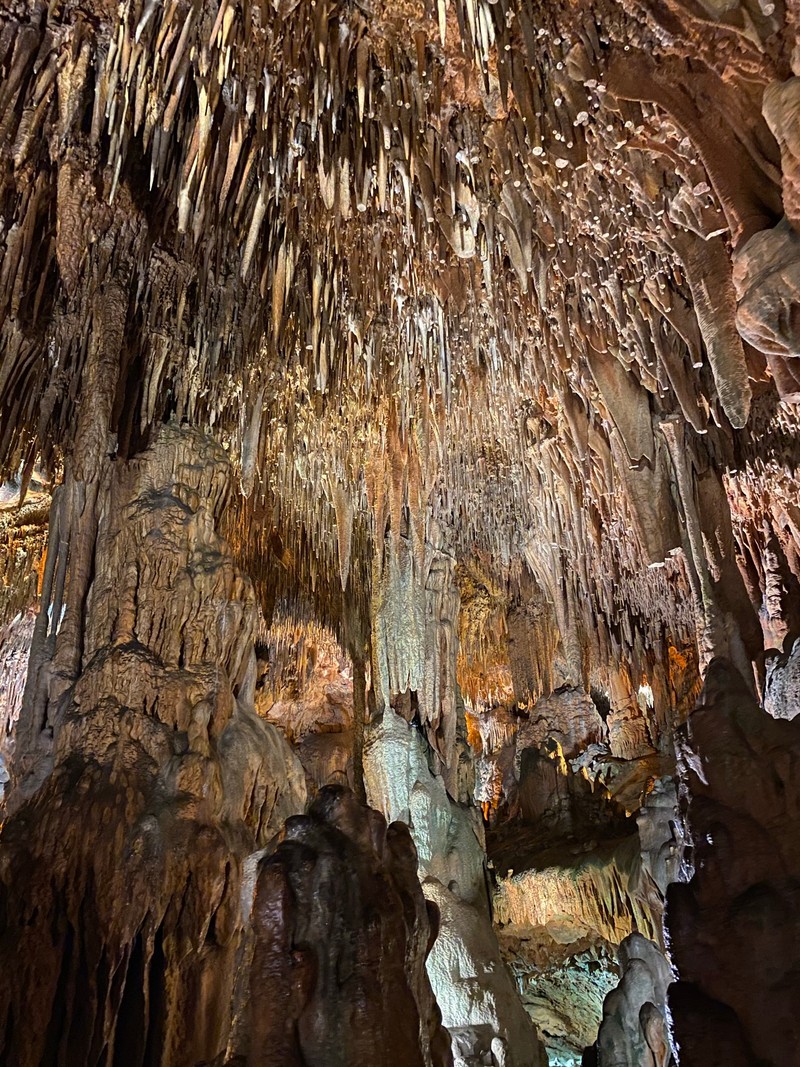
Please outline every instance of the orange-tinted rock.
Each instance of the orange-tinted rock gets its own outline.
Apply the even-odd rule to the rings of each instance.
[[[97,536],[92,548],[87,601],[68,608],[82,613],[80,625],[52,630],[56,651],[79,633],[83,652],[82,669],[51,716],[53,768],[37,789],[25,776],[12,782],[13,812],[3,825],[0,846],[0,953],[19,965],[0,974],[0,1060],[24,1067],[94,1063],[181,1067],[221,1059],[228,1044],[237,961],[243,934],[241,894],[245,858],[269,840],[287,816],[305,804],[305,785],[287,743],[252,711],[254,600],[252,584],[235,568],[228,548],[215,529],[225,494],[229,467],[224,452],[198,431],[166,424],[135,461],[106,466],[97,505]],[[38,722],[30,709],[23,707],[12,769],[36,755]],[[47,681],[30,677],[29,689]]]

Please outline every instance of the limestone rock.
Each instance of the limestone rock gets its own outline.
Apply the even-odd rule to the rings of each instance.
[[[653,939],[660,937],[660,904],[658,896],[641,876],[641,860],[637,836],[633,835],[620,841],[602,843],[592,850],[553,849],[540,854],[534,867],[518,870],[499,867],[505,873],[499,878],[494,898],[494,915],[502,936],[522,936],[524,932],[545,928],[555,940],[566,943],[594,934],[615,946],[637,929]]]
[[[323,732],[315,734],[307,734],[296,747],[296,753],[313,787],[320,788],[329,784],[346,784],[353,785],[353,755],[354,741],[352,729],[336,732]]]
[[[348,790],[333,786],[323,788],[307,814],[289,819],[281,842],[259,866],[253,911],[255,941],[250,978],[248,1067],[351,1067],[353,1063],[396,1064],[400,1067],[451,1067],[450,1043],[426,975],[425,960],[437,936],[439,920],[436,908],[426,905],[418,879],[415,849],[407,828],[395,822],[388,826],[381,815],[359,803]]]
[[[787,654],[774,654],[768,659],[766,667],[766,681],[764,695],[764,709],[775,718],[793,719],[800,715],[800,637]]]
[[[354,785],[354,701],[352,668],[334,636],[327,628],[308,622],[303,623],[276,612],[263,639],[255,697],[256,709],[262,717],[279,728],[291,744],[305,771],[309,789],[312,793],[326,784]]]
[[[585,1048],[594,1043],[602,1017],[604,999],[619,982],[619,970],[615,955],[607,946],[587,939],[581,943],[563,945],[543,937],[535,940],[520,939],[518,943],[509,938],[503,938],[503,950],[521,986],[523,1004],[535,1025],[548,1054],[551,1067],[570,1067],[579,1061]]]
[[[499,949],[496,936],[489,920],[485,914],[457,897],[437,880],[428,877],[422,885],[427,899],[435,904],[441,917],[440,931],[428,958],[428,972],[444,1024],[451,1034],[456,1067],[544,1067],[545,1063],[536,1031],[524,1009]]]
[[[254,598],[251,584],[235,569],[229,549],[216,530],[228,469],[225,454],[208,437],[189,429],[166,424],[136,461],[105,470],[86,601],[68,609],[86,612],[81,623],[52,630],[57,654],[66,663],[75,634],[81,637],[82,669],[54,715],[53,769],[36,791],[16,802],[0,839],[1,945],[3,957],[21,963],[0,975],[1,1060],[27,1067],[95,1062],[105,1055],[112,1062],[183,1067],[221,1059],[227,1045],[238,954],[244,933],[240,898],[245,858],[277,832],[287,813],[305,803],[304,781],[288,748],[252,711]],[[23,706],[14,760],[35,754],[38,722]]]
[[[0,669],[0,756],[5,764],[9,762],[14,749],[14,734],[22,703],[36,612],[29,610],[14,617],[0,632],[0,654],[2,658]]]
[[[652,786],[636,816],[643,866],[663,896],[669,885],[680,880],[684,844],[675,783],[671,777],[666,776],[652,781]]]
[[[311,788],[342,774],[360,788],[367,705],[380,743],[366,762],[376,803],[411,822],[423,869],[480,909],[485,877],[474,781],[492,827],[514,814],[511,741],[478,744],[461,705],[459,670],[473,710],[503,704],[513,720],[567,686],[581,723],[555,713],[556,741],[571,761],[608,746],[558,778],[546,764],[531,768],[524,803],[537,823],[510,823],[508,838],[520,916],[541,909],[551,932],[598,953],[635,926],[658,938],[662,888],[673,872],[667,801],[618,840],[590,806],[639,810],[655,779],[671,773],[671,748],[712,658],[724,656],[782,708],[775,667],[764,690],[763,648],[787,646],[800,632],[798,285],[798,20],[795,4],[761,0],[391,0],[378,4],[325,0],[118,0],[13,0],[0,9],[0,625],[36,610],[27,681],[9,759],[2,945],[22,960],[19,974],[1,976],[0,1029],[11,1062],[114,1060],[130,1033],[131,1062],[185,1057],[217,1064],[225,1052],[230,982],[238,1021],[248,933],[237,903],[274,828],[303,794],[294,755],[253,717],[253,648],[269,660],[269,630],[278,616],[328,628],[353,661],[352,763],[344,759],[351,724],[325,701],[285,713]],[[717,850],[695,877],[732,881],[778,832],[764,812],[789,807],[788,753],[776,742],[762,759],[745,760],[758,848],[706,825]],[[703,961],[691,960],[674,1004],[718,1020],[718,1049],[753,1041],[755,1022],[706,983]],[[729,922],[757,947],[777,910],[749,895]],[[458,573],[479,574],[469,626],[462,626]],[[605,732],[590,718],[582,693],[593,693]],[[541,850],[549,816],[562,839]],[[789,959],[788,936],[762,959]],[[753,968],[763,990],[785,977]],[[798,911],[785,883],[780,907]]]
[[[475,810],[458,804],[449,796],[442,781],[432,773],[429,767],[425,741],[418,731],[389,708],[379,721],[368,729],[365,741],[364,762],[366,793],[370,805],[383,812],[387,820],[405,822],[410,827],[417,851],[421,878],[434,878],[450,889],[461,899],[485,911],[488,902],[481,826]]]
[[[607,730],[595,704],[587,692],[579,689],[562,688],[539,700],[529,709],[527,720],[521,724],[516,736],[516,764],[518,768],[523,750],[530,747],[537,748],[548,738],[552,738],[558,742],[566,760],[576,756],[590,744],[603,742],[607,736]]]
[[[763,107],[764,115],[781,150],[781,162],[784,210],[789,221],[794,224],[800,221],[800,138],[798,134],[798,118],[800,114],[800,78],[793,77],[781,82],[776,81],[767,86],[764,92]]]
[[[622,974],[619,986],[606,997],[597,1043],[597,1067],[675,1067],[667,1023],[667,990],[673,976],[668,963],[658,946],[637,933],[633,933],[620,944],[619,957]]]
[[[610,836],[616,831],[624,834],[626,816],[599,785],[595,787],[583,773],[575,773],[567,764],[556,743],[550,742],[543,745],[541,750],[527,749],[522,754],[518,798],[521,819],[532,827],[541,828],[543,842],[561,840],[582,841],[597,835]]]
[[[737,254],[734,264],[734,281],[738,298],[737,326],[744,339],[767,356],[781,396],[789,402],[800,398],[800,372],[795,365],[800,352],[800,311],[798,293],[800,289],[800,236],[788,220],[784,219],[774,229],[757,232]]]
[[[494,913],[502,952],[520,982],[523,1000],[555,1065],[576,1063],[584,1047],[594,1042],[602,1016],[603,998],[618,982],[616,958],[619,945],[636,930],[645,930],[650,938],[660,938],[662,899],[645,867],[636,834],[620,840],[527,852],[509,842],[500,854],[489,844],[500,874],[494,900]],[[514,870],[505,869],[513,855]]]
[[[800,1023],[797,1011],[800,933],[798,890],[800,883],[800,821],[797,814],[800,773],[800,722],[773,718],[759,707],[731,664],[717,659],[709,668],[702,701],[683,729],[680,740],[682,808],[687,827],[691,880],[668,889],[666,924],[672,956],[679,980],[668,994],[679,1061],[689,1067],[714,1062],[745,1064],[791,1062],[800,1041]]]

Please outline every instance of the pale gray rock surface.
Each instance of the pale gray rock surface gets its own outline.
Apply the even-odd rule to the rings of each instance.
[[[426,742],[418,730],[404,720],[391,709],[387,709],[380,720],[366,731],[364,751],[364,778],[368,803],[384,814],[388,821],[402,821],[409,825],[417,848],[421,878],[433,877],[453,890],[458,897],[485,910],[488,905],[482,831],[477,812],[453,802],[440,778],[431,772],[426,753]]]
[[[619,985],[606,997],[597,1044],[597,1067],[674,1067],[675,1063],[668,1034],[666,999],[668,986],[673,981],[670,966],[658,946],[638,933],[633,933],[620,945],[619,960],[623,973]]]
[[[766,661],[766,682],[764,694],[764,709],[774,718],[793,719],[800,715],[800,638],[797,638],[789,653],[774,656]]]
[[[456,1067],[543,1067],[547,1062],[532,1023],[522,1004],[512,978],[502,958],[494,930],[486,915],[458,898],[438,881],[429,878],[422,884],[426,898],[436,904],[441,916],[440,930],[427,961],[428,972],[444,1024],[451,1032]]]

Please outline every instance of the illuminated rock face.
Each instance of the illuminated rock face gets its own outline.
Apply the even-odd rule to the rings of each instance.
[[[368,802],[391,818],[407,822],[415,843],[424,893],[441,914],[441,931],[427,961],[430,982],[451,1040],[456,1067],[477,1067],[486,1062],[506,1067],[541,1067],[543,1050],[501,954],[489,913],[489,881],[486,869],[482,827],[475,807],[457,803],[448,794],[442,779],[432,773],[428,762],[434,759],[421,733],[389,708],[366,735],[364,763]]]
[[[793,5],[742,0],[390,0],[382,6],[333,0],[16,1],[0,11],[0,780],[4,788],[0,868],[0,948],[22,963],[0,973],[0,1059],[15,1063],[235,1064],[269,1058],[250,996],[284,998],[284,1055],[300,1064],[333,1055],[314,1028],[336,1020],[342,1048],[378,1059],[394,1031],[378,989],[348,1030],[342,988],[320,989],[316,967],[336,969],[349,936],[402,992],[413,1027],[391,1039],[410,1063],[447,1057],[420,973],[425,920],[404,859],[358,836],[332,858],[339,816],[316,808],[302,839],[259,866],[271,837],[325,785],[342,784],[412,830],[419,872],[446,914],[447,934],[430,958],[457,1055],[497,1067],[533,1056],[517,995],[547,1023],[554,1055],[576,1059],[616,968],[626,973],[610,1008],[632,1056],[663,1057],[655,1015],[637,1032],[621,942],[638,932],[670,952],[679,977],[668,998],[682,1062],[706,1064],[712,1038],[731,1064],[794,1059],[796,873],[781,844],[794,841],[792,794],[800,597],[800,311],[800,44]],[[376,911],[386,929],[358,939],[376,915],[321,885],[329,861],[355,896],[373,893],[375,869],[406,886]],[[483,976],[469,991],[447,959]],[[320,914],[299,910],[290,893],[325,904]],[[499,968],[490,919],[516,981]],[[322,945],[315,961],[293,937]],[[323,664],[319,634],[336,650]]]
[[[428,910],[417,877],[417,856],[406,826],[391,826],[343,789],[322,792],[307,817],[305,776],[285,737],[253,712],[255,608],[252,585],[236,568],[214,525],[226,491],[227,458],[211,441],[194,432],[166,425],[138,460],[110,470],[99,512],[92,587],[85,606],[85,664],[55,722],[52,773],[32,798],[19,804],[4,828],[1,941],[4,957],[21,961],[1,982],[3,1061],[23,1065],[98,1062],[176,1065],[220,1062],[330,1067],[355,1062],[395,1062],[406,1067],[449,1067],[450,1049],[423,966],[439,925],[435,909]],[[252,859],[285,825],[283,841],[255,871],[255,900],[249,904]],[[32,736],[25,709],[19,736]]]
[[[437,906],[441,919],[440,934],[433,946],[428,962],[431,984],[442,1014],[442,1021],[451,1034],[456,1067],[477,1067],[487,1061],[506,1067],[541,1067],[546,1061],[535,1029],[523,1006],[508,970],[501,956],[495,933],[485,912],[466,903],[435,879],[426,879],[422,886],[426,897]]]
[[[598,1067],[674,1067],[675,1063],[667,1021],[666,997],[672,977],[670,968],[658,946],[639,934],[632,934],[621,944],[619,953],[622,975],[619,986],[606,997],[596,1049]]]
[[[416,729],[403,721],[392,709],[388,709],[380,722],[370,728],[365,745],[365,775],[367,800],[391,821],[399,820],[409,825],[417,848],[421,876],[433,878],[450,888],[461,899],[485,911],[488,903],[482,825],[474,808],[460,805],[449,796],[442,781],[430,771],[425,742]]]
[[[31,660],[46,642],[54,642],[53,663],[68,663],[80,638],[79,672],[57,703],[51,699],[66,679],[45,674],[30,678],[17,731],[19,766],[38,778],[32,755],[52,760],[52,772],[27,800],[28,778],[15,783],[21,796],[3,827],[3,911],[0,935],[3,958],[19,960],[19,968],[4,970],[1,992],[3,1061],[25,1065],[90,1063],[101,1059],[127,1064],[196,1064],[221,1058],[228,1044],[234,983],[244,927],[240,903],[245,858],[278,832],[287,816],[303,808],[306,796],[303,772],[282,736],[253,712],[255,602],[252,585],[235,566],[215,527],[227,492],[227,458],[219,447],[198,432],[165,425],[135,461],[106,466],[95,506],[96,535],[87,564],[94,580],[82,605],[71,603],[60,627],[39,615]],[[79,532],[62,521],[61,558]],[[63,496],[53,504],[63,518],[69,514]]]
[[[767,664],[764,709],[775,718],[794,719],[800,714],[800,637],[784,655],[774,655]]]
[[[300,625],[290,617],[275,617],[260,645],[263,656],[258,662],[260,675],[256,685],[256,709],[261,716],[278,727],[292,745],[305,771],[310,792],[329,784],[354,785],[354,678],[348,658],[327,628],[311,624]]]

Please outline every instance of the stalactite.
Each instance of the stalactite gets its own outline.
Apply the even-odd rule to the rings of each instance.
[[[30,862],[32,892],[60,915],[51,970],[120,975],[88,996],[114,1055],[108,1021],[119,1008],[135,1031],[143,1013],[120,989],[138,985],[159,1011],[154,966],[177,983],[175,937],[203,946],[195,977],[221,1003],[242,986],[246,935],[235,906],[245,857],[279,806],[249,742],[269,736],[294,794],[336,775],[369,792],[370,731],[397,731],[420,789],[402,808],[422,826],[435,810],[482,856],[478,799],[492,828],[520,809],[518,748],[562,801],[604,808],[616,774],[621,811],[641,810],[650,780],[672,774],[670,748],[714,656],[730,657],[755,689],[778,693],[800,623],[800,515],[797,498],[798,270],[797,16],[791,5],[524,0],[393,0],[373,8],[337,0],[198,0],[18,1],[0,11],[0,468],[0,536],[7,549],[0,591],[0,640],[17,650],[15,626],[32,627],[28,678],[10,752],[9,847]],[[59,809],[95,828],[115,796],[114,837],[145,855],[156,794],[181,841],[209,832],[199,876],[188,853],[158,855],[164,880],[187,885],[187,915],[156,885],[142,887],[138,920],[122,930],[103,909],[105,881],[121,896],[125,865],[107,869],[59,822]],[[660,895],[629,864],[574,891],[598,928],[617,930],[623,911],[654,936]],[[292,864],[260,868],[259,953],[289,949],[267,929],[273,912],[293,925]],[[153,1041],[200,1061],[227,1056],[224,1018],[210,1010],[207,1028],[141,1038],[132,1056],[151,1062]],[[159,788],[135,760],[104,777],[102,744],[124,747],[141,728]],[[106,942],[77,944],[71,876]],[[72,1036],[46,1024],[45,996],[37,1039],[51,1059],[73,1055]],[[314,758],[316,716],[339,740],[335,759]],[[311,963],[300,954],[302,1012],[312,1030]],[[70,873],[48,888],[38,868],[51,850]],[[506,1053],[470,1032],[463,1046],[473,1060]],[[160,505],[190,534],[197,557],[170,536]],[[10,915],[24,951],[28,914],[14,896]],[[567,864],[545,889],[569,897]],[[222,737],[247,773],[226,772]],[[279,1026],[279,1047],[299,1062],[303,1054]],[[29,843],[21,828],[27,813],[43,823]],[[310,848],[334,831],[310,822]],[[76,1035],[78,1058],[103,1051]],[[328,671],[342,693],[322,697]],[[423,920],[395,932],[419,939]],[[8,687],[17,717],[17,668]]]

